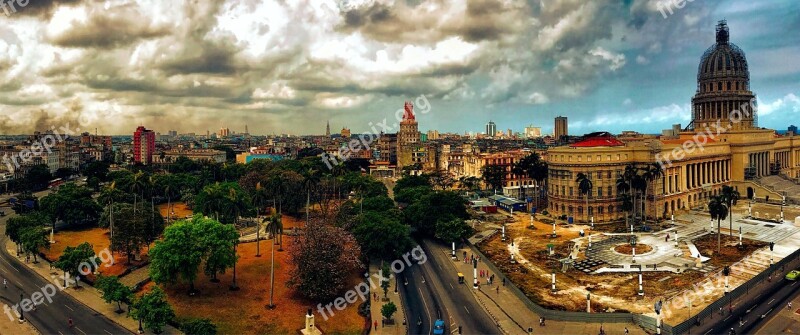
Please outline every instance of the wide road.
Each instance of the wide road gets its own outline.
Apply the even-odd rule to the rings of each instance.
[[[792,266],[796,266],[797,261],[793,261],[782,270],[776,269],[773,281],[779,281],[773,285],[751,290],[747,300],[734,306],[731,314],[725,309],[721,318],[718,313],[713,316],[713,323],[704,322],[700,327],[693,327],[691,333],[696,334],[728,334],[732,328],[736,334],[760,334],[755,330],[760,328],[782,308],[786,308],[785,304],[800,290],[800,284],[796,281],[789,281],[784,278],[785,274],[791,270]],[[740,326],[740,318],[742,323]]]
[[[85,335],[132,334],[128,330],[92,310],[66,293],[58,291],[52,298],[52,303],[45,299],[42,304],[38,305],[36,311],[23,312],[24,318],[43,334],[56,334],[63,335],[70,334]],[[8,281],[8,288],[0,288],[0,300],[3,304],[12,306],[19,303],[21,294],[27,299],[35,292],[52,283],[47,281],[19,261],[15,255],[10,255],[6,249],[7,238],[4,234],[7,220],[15,215],[7,206],[0,209],[5,210],[8,215],[0,219],[1,232],[0,241],[0,276]],[[71,329],[68,324],[69,317],[73,319],[74,325]],[[9,317],[4,313],[1,317]]]
[[[473,290],[471,283],[459,284],[456,271],[451,264],[449,249],[432,241],[421,241],[427,256],[427,261],[419,265],[415,264],[402,272],[408,280],[408,285],[401,284],[405,311],[408,318],[410,334],[430,334],[431,323],[438,318],[444,320],[447,327],[446,333],[457,333],[458,325],[462,327],[462,334],[496,334],[500,332],[494,322],[478,303],[470,290]],[[469,279],[472,274],[465,274]],[[416,325],[421,318],[421,325]]]

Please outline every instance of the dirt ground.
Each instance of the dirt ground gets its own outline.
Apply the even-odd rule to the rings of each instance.
[[[218,276],[220,283],[213,283],[200,272],[194,285],[201,293],[191,297],[187,295],[188,285],[180,284],[163,287],[167,293],[169,301],[179,317],[209,318],[218,326],[219,334],[293,334],[305,326],[305,311],[310,308],[316,311],[316,304],[299,296],[296,291],[285,285],[289,278],[288,251],[278,252],[275,246],[275,281],[273,302],[277,307],[271,310],[265,307],[269,304],[270,284],[270,241],[261,241],[261,257],[255,257],[256,243],[239,244],[237,252],[240,258],[237,267],[237,281],[240,291],[230,291],[229,287],[232,281],[232,270]],[[340,311],[326,321],[315,312],[317,325],[327,334],[360,334],[366,320],[358,314],[358,302]],[[284,249],[292,245],[293,237],[284,237]],[[353,275],[353,287],[359,282],[360,277],[357,273]]]
[[[110,242],[108,229],[100,228],[85,229],[70,231],[58,231],[54,236],[56,243],[50,244],[50,248],[42,250],[46,258],[50,261],[55,261],[62,255],[64,250],[70,246],[75,247],[85,242],[92,244],[94,252],[98,255],[105,250],[109,249]],[[130,265],[127,264],[127,257],[124,253],[113,252],[113,264],[109,263],[104,263],[99,267],[98,272],[104,275],[114,275],[121,276],[128,268],[139,267],[147,262],[147,248],[143,248],[140,261],[132,260]],[[90,280],[94,280],[94,274],[87,275]]]
[[[697,271],[690,271],[679,274],[668,272],[644,272],[643,277],[644,297],[638,296],[638,275],[633,273],[622,273],[588,274],[572,269],[562,273],[559,259],[567,257],[573,245],[572,239],[579,237],[579,233],[582,228],[588,231],[587,227],[580,225],[556,225],[557,238],[552,238],[552,221],[535,220],[531,228],[529,215],[515,215],[514,223],[506,225],[506,231],[509,241],[503,242],[499,233],[477,245],[479,249],[485,254],[528,296],[535,302],[548,308],[559,310],[586,311],[586,295],[589,291],[592,296],[592,311],[597,312],[619,312],[652,313],[653,302],[660,299],[666,300],[677,296],[707,276]],[[722,258],[715,257],[716,253],[708,251],[711,238],[716,252],[716,235],[710,235],[697,240],[699,250],[704,255],[710,255],[712,264],[716,266],[728,265],[743,258],[763,245],[749,240],[745,243],[745,251],[740,251],[729,241],[724,240],[727,246],[723,247]],[[510,252],[512,248],[522,255],[514,265],[510,261]],[[551,293],[551,274],[555,270],[557,293]],[[621,227],[595,225],[597,229],[614,231]],[[548,256],[548,245],[553,245],[555,252],[554,256]],[[637,254],[647,252],[641,249],[642,245],[637,245]],[[509,243],[513,237],[516,246],[511,247]]]

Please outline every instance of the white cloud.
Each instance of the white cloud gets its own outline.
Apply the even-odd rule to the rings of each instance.
[[[761,116],[765,116],[777,112],[786,114],[791,113],[796,113],[800,112],[800,98],[793,93],[789,93],[782,98],[780,98],[770,103],[759,103],[758,108],[758,114]]]
[[[614,72],[622,67],[626,64],[626,59],[624,54],[616,54],[609,51],[601,47],[597,47],[597,48],[590,50],[589,54],[600,58],[609,62],[609,69]]]
[[[638,55],[636,59],[637,64],[639,64],[644,65],[649,64],[650,61],[646,57],[642,55]]]

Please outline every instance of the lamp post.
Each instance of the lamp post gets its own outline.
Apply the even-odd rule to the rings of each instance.
[[[662,306],[662,301],[660,300],[656,302],[654,306],[654,310],[656,314],[656,318],[657,334],[661,334],[661,317],[660,313]]]
[[[636,258],[636,240],[635,236],[633,236],[630,243],[632,247],[632,263],[636,263],[635,256]]]
[[[591,216],[590,219],[591,225],[590,229],[593,230],[594,228],[594,223],[593,216]]]
[[[554,219],[552,226],[553,226],[552,236],[553,238],[557,237],[556,232],[556,224]]]
[[[454,261],[455,260],[457,259],[455,246],[455,242],[452,242],[452,253],[451,257]]]
[[[473,287],[474,289],[478,289],[478,285],[477,266],[477,259],[473,259],[473,278],[474,276]]]
[[[238,237],[234,242],[234,246],[233,251],[234,255],[233,276],[233,280],[231,285],[229,289],[232,291],[236,291],[240,290],[236,282],[236,275],[237,251],[236,253],[238,242]]]
[[[784,221],[784,214],[783,207],[786,206],[786,197],[784,196],[782,196],[782,200],[780,208],[780,219],[782,224]]]
[[[769,246],[770,250],[770,268],[773,264],[773,258],[774,242],[770,242]]]
[[[674,239],[675,245],[677,248],[679,244],[678,239],[678,234],[677,229],[674,233]]]
[[[591,249],[592,245],[592,235],[589,235],[588,238],[588,249]]]
[[[638,285],[639,289],[638,290],[638,294],[639,296],[643,296],[644,295],[642,277],[642,270],[640,267],[640,270],[638,274]]]
[[[739,226],[739,238],[738,245],[741,249],[742,245],[742,228],[743,227]]]
[[[551,284],[552,282],[551,291],[553,293],[557,292],[556,291],[556,275],[555,270],[553,270],[551,276]]]
[[[588,291],[586,296],[587,302],[587,313],[591,313],[591,309],[590,294]]]
[[[502,228],[502,234],[501,241],[506,241],[505,227],[505,223],[503,223]]]

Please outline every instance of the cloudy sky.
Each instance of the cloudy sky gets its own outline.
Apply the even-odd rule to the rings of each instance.
[[[669,0],[270,0],[33,1],[6,16],[0,9],[0,134],[16,134],[68,124],[109,134],[129,134],[140,124],[164,133],[168,130],[203,133],[225,127],[241,132],[247,124],[251,133],[322,134],[328,119],[334,132],[346,125],[354,132],[366,131],[387,117],[390,126],[403,101],[426,96],[431,112],[418,116],[421,130],[436,129],[450,132],[481,131],[491,118],[499,128],[520,131],[528,124],[542,126],[544,132],[552,132],[554,116],[569,116],[570,133],[633,130],[654,133],[675,123],[687,124],[699,57],[714,41],[714,27],[718,19],[728,19],[732,41],[746,52],[750,66],[752,87],[760,99],[760,125],[783,130],[800,115],[800,0],[693,0],[671,14],[662,9]]]

